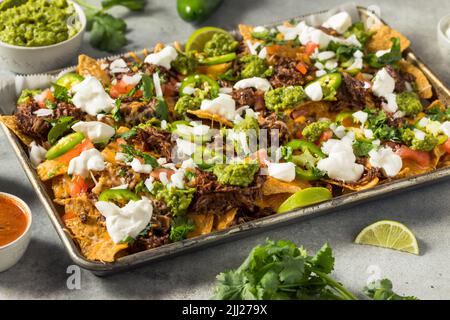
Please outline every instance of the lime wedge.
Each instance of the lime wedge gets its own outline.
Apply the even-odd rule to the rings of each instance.
[[[407,252],[419,255],[419,248],[417,240],[411,230],[401,223],[394,221],[386,220],[382,220],[368,226],[359,233],[354,242],[358,244],[371,245]]]
[[[324,201],[332,198],[332,194],[328,189],[320,187],[311,187],[298,191],[285,200],[280,206],[277,211],[277,213],[281,213],[293,210],[302,207]]]
[[[209,27],[211,26],[207,27],[204,27],[197,30],[192,33],[188,39],[185,46],[185,50],[186,52],[190,51],[195,50],[199,52],[202,52],[206,43],[207,42],[212,38],[214,34],[218,33],[222,33],[232,36],[225,30],[220,28],[214,27]]]

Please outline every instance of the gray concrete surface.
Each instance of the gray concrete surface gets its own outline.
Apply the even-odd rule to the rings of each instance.
[[[327,240],[334,248],[336,259],[335,277],[344,283],[352,292],[360,292],[368,276],[366,269],[372,265],[378,266],[383,275],[393,280],[396,289],[401,293],[416,295],[423,299],[450,299],[450,293],[450,190],[450,181],[395,195],[361,205],[352,209],[337,211],[329,215],[269,231],[237,241],[205,249],[108,278],[99,278],[85,271],[81,271],[81,289],[69,290],[66,285],[67,275],[66,271],[71,262],[65,252],[42,207],[4,137],[1,132],[0,137],[0,190],[15,194],[26,200],[32,208],[34,219],[32,241],[24,257],[15,267],[0,275],[0,299],[206,299],[210,297],[216,274],[226,269],[238,266],[253,246],[263,242],[265,238],[280,239],[289,239],[315,251]],[[381,8],[383,18],[411,39],[417,53],[448,85],[450,81],[449,56],[446,61],[440,56],[436,41],[436,26],[440,17],[450,12],[450,2],[437,0],[383,1],[368,0],[357,2],[362,5],[378,4]],[[321,0],[310,1],[240,0],[227,0],[221,9],[204,24],[230,28],[242,21],[259,24],[328,8],[342,2]],[[173,1],[148,0],[148,7],[145,13],[130,16],[120,9],[115,12],[125,15],[130,29],[129,38],[133,40],[128,49],[148,47],[157,40],[168,41],[186,38],[195,27],[182,22],[177,16]],[[418,256],[378,248],[356,245],[352,243],[355,236],[364,226],[381,219],[390,219],[402,222],[409,226],[419,240],[422,253]],[[83,51],[96,56],[104,55],[85,44]]]

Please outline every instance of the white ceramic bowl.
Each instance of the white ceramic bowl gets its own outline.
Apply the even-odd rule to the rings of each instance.
[[[81,25],[80,29],[76,35],[62,42],[48,46],[34,47],[25,47],[8,44],[0,41],[0,69],[4,69],[23,74],[28,74],[39,73],[59,68],[68,65],[77,53],[82,43],[86,27],[86,17],[82,8],[72,1],[68,0],[74,7],[79,19]]]
[[[27,217],[28,224],[23,234],[18,238],[12,242],[0,247],[0,272],[5,271],[15,265],[21,258],[25,252],[27,248],[31,238],[31,230],[32,218],[30,209],[24,201],[17,197],[13,195],[6,193],[0,192],[0,195],[10,198],[19,205],[20,205]]]
[[[446,32],[447,30],[450,26],[450,14],[445,16],[441,19],[440,20],[438,24],[437,33],[438,43],[442,54],[446,59],[447,57],[447,61],[450,61],[450,39],[446,36]]]

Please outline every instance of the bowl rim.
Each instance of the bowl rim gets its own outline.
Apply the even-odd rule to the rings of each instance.
[[[24,232],[17,238],[13,241],[2,246],[0,246],[0,254],[1,254],[3,250],[7,249],[14,246],[14,244],[18,243],[20,241],[30,232],[32,223],[32,217],[31,210],[27,204],[20,198],[12,194],[4,192],[0,192],[0,196],[3,196],[11,199],[19,204],[24,212],[27,216],[27,222],[28,220],[27,226]]]
[[[438,23],[438,28],[437,26],[439,36],[445,40],[447,44],[449,44],[450,46],[450,40],[445,33],[443,29],[445,24],[450,28],[450,14],[447,14],[440,19]]]
[[[51,45],[30,47],[15,45],[4,42],[0,40],[0,46],[12,49],[27,50],[34,51],[32,50],[50,49],[58,46],[63,45],[83,35],[86,28],[87,23],[87,19],[83,9],[75,2],[71,0],[65,0],[69,3],[73,5],[76,13],[80,21],[81,26],[77,33],[73,36],[61,42],[56,43]]]

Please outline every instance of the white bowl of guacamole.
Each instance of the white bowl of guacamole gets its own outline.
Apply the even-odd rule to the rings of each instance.
[[[86,27],[86,17],[82,9],[75,3],[69,0],[5,0],[0,3],[0,68],[23,74],[41,73],[68,65],[77,53],[81,45]]]

